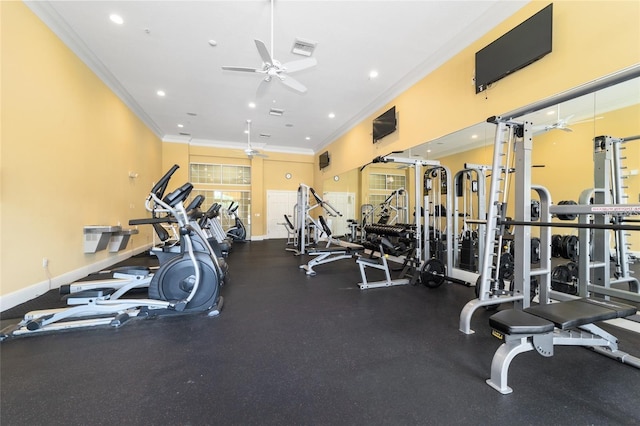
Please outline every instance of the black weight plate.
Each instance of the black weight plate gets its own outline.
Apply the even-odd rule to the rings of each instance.
[[[507,252],[502,254],[500,258],[500,262],[499,277],[503,280],[510,280],[513,278],[514,270],[514,258],[512,254]]]
[[[540,248],[541,242],[539,238],[535,237],[530,239],[531,251],[530,255],[531,257],[531,263],[536,264],[540,262]]]
[[[562,242],[565,246],[564,250],[566,254],[566,258],[575,261],[578,259],[578,245],[579,241],[577,236],[570,235]]]
[[[561,257],[561,253],[562,235],[557,234],[553,234],[555,235],[552,235],[552,246],[551,253],[552,251],[552,256],[557,258]]]
[[[434,258],[427,261],[423,266],[421,272],[421,282],[426,286],[430,288],[436,288],[440,286],[445,280],[445,267],[443,262]]]

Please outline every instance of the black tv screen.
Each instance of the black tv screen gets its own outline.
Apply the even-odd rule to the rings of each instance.
[[[396,110],[394,105],[393,107],[375,119],[373,121],[373,143],[375,143],[386,136],[392,133],[396,130],[397,123],[396,116]]]
[[[319,158],[319,167],[321,170],[328,166],[329,166],[330,162],[329,154],[328,151],[326,151],[320,155]]]
[[[536,61],[552,51],[552,19],[553,3],[549,5],[475,54],[475,78],[476,94],[486,90],[489,85],[522,68]]]

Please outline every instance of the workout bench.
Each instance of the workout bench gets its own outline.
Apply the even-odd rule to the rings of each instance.
[[[319,221],[322,228],[328,239],[327,246],[325,247],[308,250],[308,254],[315,257],[306,264],[298,266],[300,269],[304,269],[307,275],[316,275],[316,271],[312,268],[316,266],[344,259],[352,259],[356,254],[364,249],[364,247],[360,245],[336,240],[331,237],[332,233],[323,216],[319,216]],[[332,243],[336,245],[331,246]]]
[[[493,336],[505,341],[495,353],[491,365],[491,378],[485,382],[504,395],[513,392],[507,383],[509,365],[516,355],[533,350],[546,357],[553,356],[555,345],[569,345],[589,347],[595,351],[640,369],[640,359],[618,350],[618,342],[615,337],[594,324],[595,322],[618,318],[622,318],[635,314],[637,309],[633,306],[601,300],[583,298],[564,302],[535,306],[522,310],[510,309],[501,311],[491,316],[489,320]]]

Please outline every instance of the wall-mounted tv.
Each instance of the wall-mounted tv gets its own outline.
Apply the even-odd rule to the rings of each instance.
[[[381,139],[395,131],[397,127],[396,112],[395,105],[393,107],[375,119],[373,121],[373,143],[377,142]]]
[[[476,94],[486,90],[489,85],[522,68],[536,61],[552,51],[552,27],[553,3],[549,5],[475,54],[475,78]]]
[[[319,166],[320,170],[321,170],[327,167],[330,163],[330,159],[328,151],[323,152],[325,153],[320,154],[319,159]]]

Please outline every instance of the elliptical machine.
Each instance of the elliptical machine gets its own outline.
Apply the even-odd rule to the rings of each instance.
[[[243,223],[239,217],[237,211],[239,204],[232,201],[232,202],[227,211],[229,215],[234,221],[234,226],[228,229],[226,233],[234,241],[242,242],[246,242],[246,229]]]
[[[103,325],[118,327],[130,319],[182,313],[195,313],[208,312],[208,316],[218,316],[224,300],[219,296],[221,271],[216,257],[204,252],[194,251],[194,238],[203,241],[206,245],[206,237],[200,228],[192,226],[183,203],[193,188],[190,183],[186,183],[161,200],[153,189],[145,203],[146,209],[151,212],[166,213],[176,219],[185,251],[161,265],[151,279],[147,299],[130,299],[120,298],[126,293],[140,284],[134,281],[117,289],[111,288],[93,289],[72,294],[66,302],[73,307],[59,309],[28,312],[19,324],[4,329],[0,334],[0,340],[41,332],[93,327]],[[151,218],[148,223],[156,223]]]

